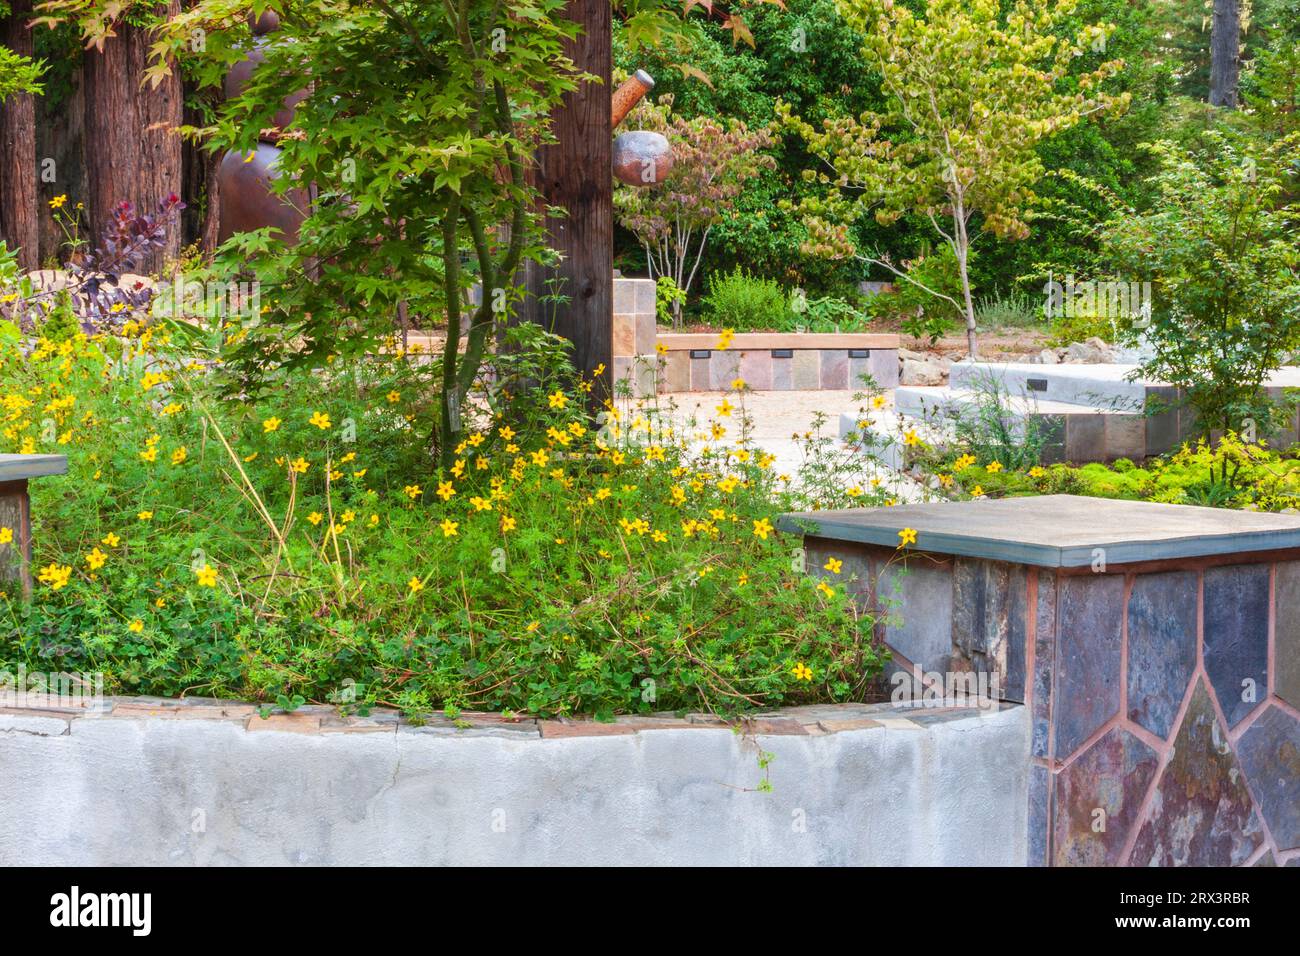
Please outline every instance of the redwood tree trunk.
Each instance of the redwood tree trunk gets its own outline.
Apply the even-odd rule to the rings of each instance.
[[[574,343],[574,366],[589,379],[601,365],[605,370],[589,395],[594,408],[609,394],[612,366],[613,280],[612,142],[611,129],[611,8],[607,0],[569,0],[565,15],[582,26],[582,33],[565,48],[579,70],[601,78],[602,82],[586,82],[565,96],[552,121],[557,142],[539,149],[533,176],[546,204],[567,209],[568,216],[547,218],[548,245],[564,256],[557,268],[543,269],[531,262],[526,270],[528,293],[524,318],[543,324]],[[546,280],[557,280],[555,293],[568,297],[568,302],[555,306],[538,302],[539,297],[553,293]]]
[[[1232,109],[1237,108],[1240,64],[1240,0],[1214,0],[1211,40],[1211,69],[1209,101],[1211,105]]]
[[[39,264],[39,241],[35,117],[35,97],[26,93],[12,95],[0,105],[0,236],[10,249],[19,248],[18,262],[24,270],[35,270]],[[33,52],[32,36],[26,25],[32,14],[32,0],[10,0],[11,16],[0,22],[0,42],[19,55],[31,57]]]
[[[117,36],[105,40],[102,53],[87,50],[83,62],[88,213],[91,243],[97,245],[116,203],[127,199],[141,212],[152,212],[164,196],[183,193],[182,139],[173,132],[183,121],[183,97],[180,75],[175,69],[156,87],[140,84],[148,63],[149,31],[120,22],[115,28]],[[136,267],[146,273],[159,270],[165,261],[178,258],[182,233],[179,226],[170,230],[163,251]],[[180,0],[169,0],[168,16],[180,13]]]

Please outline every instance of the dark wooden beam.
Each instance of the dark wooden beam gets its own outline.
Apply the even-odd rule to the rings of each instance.
[[[556,268],[542,268],[532,264],[524,271],[528,294],[522,318],[539,323],[574,343],[573,361],[577,369],[589,379],[601,365],[604,370],[591,394],[595,406],[608,396],[612,365],[613,239],[611,128],[611,6],[608,0],[569,0],[565,16],[581,25],[583,31],[566,49],[578,69],[601,79],[583,83],[566,97],[552,120],[557,142],[538,151],[533,180],[547,205],[564,208],[568,216],[547,218],[548,244],[564,257]],[[568,302],[557,305],[540,300],[553,292],[568,297]]]

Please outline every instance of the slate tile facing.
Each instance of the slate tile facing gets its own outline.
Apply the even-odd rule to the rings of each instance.
[[[957,558],[953,564],[953,592],[952,603],[954,670],[964,665],[977,672],[998,675],[1001,695],[1012,700],[1024,701],[1024,652],[1026,617],[1024,601],[1027,571],[1024,566],[984,560]]]
[[[1279,562],[1276,566],[1275,595],[1275,694],[1294,707],[1300,707],[1300,562]]]
[[[1300,848],[1300,722],[1274,705],[1264,712],[1246,731],[1238,741],[1238,753],[1248,784],[1258,799],[1258,807],[1280,851]]]
[[[1032,698],[1031,727],[1031,754],[1036,757],[1046,757],[1049,753],[1050,721],[1050,705],[1056,643],[1056,594],[1057,578],[1054,572],[1035,571],[1038,577]]]
[[[1213,568],[1206,570],[1204,577],[1204,652],[1205,666],[1212,688],[1230,726],[1236,726],[1267,694],[1269,567],[1266,563]]]
[[[1112,729],[1088,750],[1056,775],[1053,829],[1053,859],[1056,866],[1117,866],[1131,828],[1136,824],[1142,801],[1160,762],[1154,750],[1123,729],[1117,727]]]
[[[1219,724],[1203,681],[1198,680],[1190,705],[1177,735],[1169,761],[1163,769],[1146,819],[1140,831],[1128,863],[1140,866],[1210,866],[1239,865],[1251,857],[1262,841],[1262,833],[1237,758],[1228,742],[1226,730]]]
[[[1064,760],[1119,710],[1121,693],[1121,636],[1124,580],[1119,575],[1088,575],[1060,577],[1058,588],[1058,635],[1053,716],[1055,728],[1055,758]]]
[[[1168,739],[1196,663],[1198,575],[1191,571],[1136,576],[1128,606],[1128,650],[1127,705],[1129,718],[1162,739]]]
[[[1048,799],[1050,783],[1049,772],[1045,767],[1035,764],[1030,767],[1028,794],[1028,866],[1044,867],[1049,865],[1048,852]]]

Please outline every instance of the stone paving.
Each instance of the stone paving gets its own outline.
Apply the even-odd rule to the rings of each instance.
[[[773,467],[779,473],[796,475],[805,458],[805,451],[797,437],[810,433],[830,439],[834,449],[847,454],[849,448],[840,438],[840,417],[847,413],[865,412],[865,403],[853,399],[862,392],[851,390],[818,390],[814,391],[756,391],[743,393],[687,392],[660,397],[659,406],[682,429],[694,418],[698,434],[715,419],[727,429],[724,441],[733,443],[739,440],[742,426],[742,409],[750,424],[750,437],[754,444],[777,457]],[[863,458],[860,478],[865,479],[877,478],[901,500],[917,500],[922,490],[914,482],[883,466]],[[886,392],[887,406],[873,416],[892,415],[892,392]],[[719,416],[717,409],[725,399],[735,410],[727,416]],[[815,424],[819,414],[826,419],[819,426]],[[697,434],[693,439],[700,444],[705,440]]]

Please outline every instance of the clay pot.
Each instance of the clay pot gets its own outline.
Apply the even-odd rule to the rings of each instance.
[[[664,135],[648,131],[630,131],[616,137],[613,144],[613,168],[615,176],[624,183],[637,187],[652,186],[663,182],[673,167],[673,156],[671,146]]]

